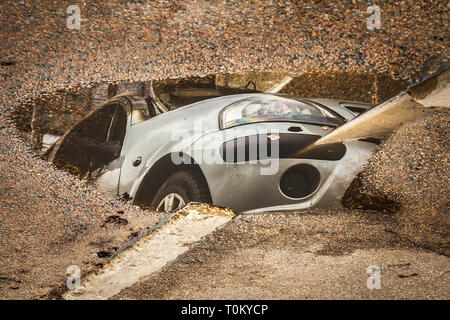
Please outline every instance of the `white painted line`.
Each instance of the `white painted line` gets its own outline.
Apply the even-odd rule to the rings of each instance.
[[[293,80],[293,78],[289,76],[286,76],[281,82],[277,84],[268,91],[268,93],[277,93],[286,85]]]
[[[189,205],[183,209],[168,222],[148,236],[143,238],[133,246],[123,251],[98,273],[87,276],[87,279],[81,279],[81,286],[75,290],[69,291],[63,296],[66,300],[85,299],[107,299],[117,294],[123,289],[134,284],[142,277],[147,276],[160,269],[167,264],[189,249],[191,245],[220,226],[228,222],[234,217],[234,213],[229,210],[222,209],[205,205]]]

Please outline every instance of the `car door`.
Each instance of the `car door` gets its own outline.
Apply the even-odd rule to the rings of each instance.
[[[49,158],[57,167],[87,180],[94,181],[103,173],[109,171],[105,168],[120,158],[120,153],[123,143],[125,135],[127,122],[127,116],[123,107],[118,103],[110,103],[99,108],[89,114],[70,129],[57,143]],[[115,183],[115,188],[117,193],[118,179],[118,174]]]
[[[148,158],[148,153],[153,150],[152,145],[160,143],[159,139],[155,140],[146,141],[146,137],[150,131],[147,121],[156,116],[153,100],[150,98],[145,99],[139,96],[126,96],[130,103],[130,110],[129,123],[125,140],[121,156],[121,163],[118,194],[130,193],[130,190],[133,184],[143,169],[144,165],[144,160]],[[148,142],[149,143],[141,144],[144,142]],[[156,132],[154,136],[158,136]]]

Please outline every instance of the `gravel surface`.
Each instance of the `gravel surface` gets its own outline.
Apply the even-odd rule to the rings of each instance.
[[[445,37],[448,23],[448,3],[441,1],[399,1],[381,4],[383,29],[371,32],[366,29],[367,1],[344,1],[336,3],[305,1],[240,2],[236,1],[110,1],[106,2],[84,1],[80,4],[82,21],[80,31],[66,28],[67,8],[74,1],[23,1],[9,0],[0,2],[0,155],[1,229],[0,298],[24,298],[53,297],[64,283],[67,265],[89,266],[100,261],[92,253],[118,247],[137,229],[152,225],[159,217],[119,203],[103,195],[34,156],[26,135],[16,130],[10,115],[25,102],[63,88],[85,86],[91,83],[122,80],[144,80],[222,72],[259,71],[286,71],[300,73],[321,71],[370,72],[386,73],[395,78],[408,79],[420,77],[448,62],[449,39]],[[109,223],[102,227],[108,216],[118,215],[117,210],[124,210],[128,225]],[[109,221],[122,221],[111,217]]]
[[[1,215],[0,226],[0,298],[32,298],[55,294],[62,289],[67,278],[66,271],[70,265],[77,265],[83,273],[100,267],[130,241],[136,239],[140,231],[145,232],[147,227],[151,227],[158,222],[162,215],[148,212],[106,196],[67,173],[59,172],[50,164],[32,157],[18,138],[11,134],[10,129],[3,127],[0,131],[0,136],[8,138],[8,145],[0,144],[0,208]]]
[[[449,129],[450,115],[448,108],[431,108],[422,117],[404,125],[395,132],[385,141],[378,148],[354,185],[358,189],[352,191],[358,195],[352,194],[352,207],[366,208],[373,207],[373,200],[386,208],[390,208],[398,222],[398,232],[417,244],[437,251],[448,256],[450,255],[450,186],[448,181],[450,174],[450,133]],[[351,192],[352,187],[347,191]]]
[[[196,246],[159,271],[142,279],[136,284],[124,290],[113,299],[449,299],[450,263],[447,257],[417,248],[410,242],[389,231],[397,225],[390,215],[374,212],[313,210],[308,212],[270,213],[239,217],[208,236]],[[381,271],[381,290],[371,290],[367,288],[368,266],[377,266]]]

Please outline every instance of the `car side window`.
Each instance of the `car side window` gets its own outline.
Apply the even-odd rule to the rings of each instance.
[[[111,122],[109,130],[108,129],[107,141],[117,141],[122,145],[125,135],[126,131],[127,117],[125,110],[120,106],[118,106],[112,119]]]
[[[54,159],[54,164],[59,167],[79,176],[83,176],[93,168],[92,163],[95,162],[100,165],[101,152],[100,147],[108,138],[108,132],[113,118],[117,110],[122,108],[116,104],[109,104],[91,114],[74,126],[64,139]]]

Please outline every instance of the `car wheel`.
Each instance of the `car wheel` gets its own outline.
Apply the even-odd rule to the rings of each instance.
[[[194,173],[187,171],[179,171],[169,177],[158,190],[152,202],[151,207],[157,211],[174,212],[182,208],[186,204],[190,202],[203,202],[207,203],[211,202],[209,192],[207,187],[200,177]]]

